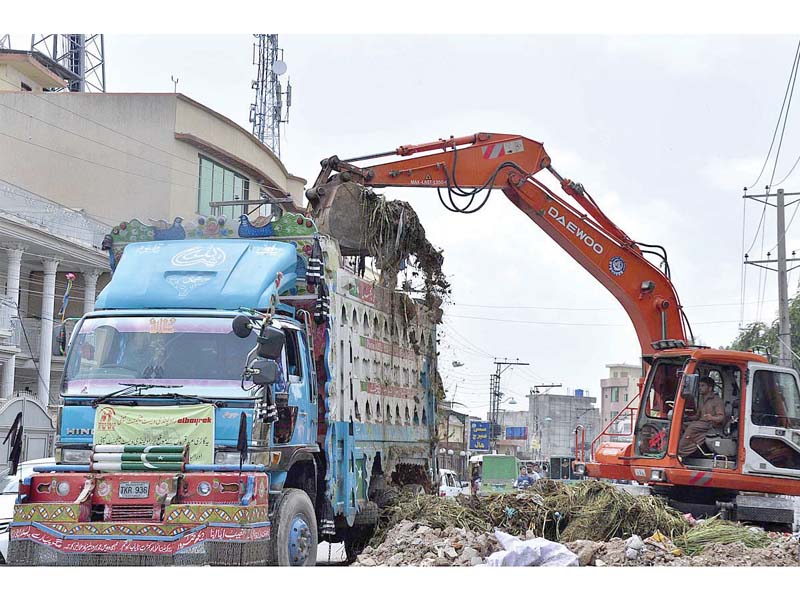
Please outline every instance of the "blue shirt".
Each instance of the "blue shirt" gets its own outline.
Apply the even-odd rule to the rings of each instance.
[[[522,488],[531,485],[536,481],[530,475],[521,475],[517,478],[516,482],[517,488]]]

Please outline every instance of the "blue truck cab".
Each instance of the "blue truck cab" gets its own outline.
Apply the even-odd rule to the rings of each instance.
[[[12,529],[11,561],[17,564],[244,564],[312,565],[319,540],[343,541],[351,559],[368,540],[377,524],[378,511],[404,484],[429,485],[434,466],[435,388],[435,325],[422,304],[347,270],[335,240],[319,235],[312,220],[290,212],[275,223],[266,236],[241,237],[219,222],[212,235],[199,224],[180,239],[159,239],[158,231],[135,221],[122,224],[107,239],[114,277],[97,299],[95,310],[78,321],[67,345],[56,444],[57,466],[23,485]],[[280,341],[269,350],[274,372],[266,383],[254,383],[267,330]]]

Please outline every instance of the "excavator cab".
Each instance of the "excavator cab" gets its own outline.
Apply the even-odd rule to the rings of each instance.
[[[695,448],[682,459],[684,464],[711,468],[721,466],[732,469],[736,464],[738,455],[739,425],[739,413],[741,404],[742,370],[738,364],[731,364],[718,360],[697,360],[687,356],[668,356],[654,361],[644,387],[643,399],[634,432],[633,457],[648,459],[662,459],[668,456],[674,457],[681,443]],[[721,423],[690,428],[691,423],[700,421],[705,400],[700,393],[698,383],[701,378],[714,381],[710,395],[721,400],[725,416]]]

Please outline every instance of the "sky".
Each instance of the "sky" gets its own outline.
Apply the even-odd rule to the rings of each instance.
[[[292,35],[279,37],[293,90],[293,102],[282,139],[282,159],[291,172],[313,182],[323,157],[363,155],[412,144],[483,131],[519,134],[543,143],[561,175],[583,183],[609,217],[635,239],[667,247],[674,282],[699,342],[716,347],[729,344],[737,335],[741,317],[771,321],[777,308],[777,280],[772,274],[761,281],[757,267],[748,267],[742,307],[742,254],[754,242],[749,258],[763,257],[776,243],[775,209],[766,209],[763,246],[759,228],[761,205],[742,199],[742,189],[755,183],[759,194],[771,179],[775,150],[757,183],[776,126],[798,42],[797,36],[759,35],[658,36],[614,35]],[[434,190],[384,190],[388,198],[411,201],[433,243],[444,249],[444,267],[453,289],[441,331],[440,364],[449,398],[470,414],[485,415],[494,356],[531,363],[504,372],[501,388],[521,404],[532,386],[552,383],[598,395],[607,363],[638,363],[638,344],[629,319],[613,297],[498,191],[477,215],[450,214],[440,206]],[[106,35],[105,41],[107,91],[114,92],[168,92],[177,78],[177,90],[247,127],[254,74],[252,35]],[[791,107],[773,181],[781,181],[800,155],[800,108]],[[787,233],[787,251],[800,250],[799,218]],[[787,192],[800,191],[800,167],[783,182]],[[790,275],[790,293],[797,291],[797,271]],[[548,175],[541,178],[552,188],[558,186]]]

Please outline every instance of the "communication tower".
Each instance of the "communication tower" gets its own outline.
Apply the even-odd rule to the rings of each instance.
[[[74,92],[105,92],[105,76],[104,43],[102,34],[33,34],[31,38],[31,50],[40,52],[70,70],[76,77],[70,80],[68,90]]]
[[[253,57],[253,64],[257,65],[257,77],[252,82],[252,87],[255,91],[255,101],[250,107],[249,121],[253,124],[253,134],[280,158],[280,123],[288,123],[292,94],[291,83],[287,80],[286,91],[283,90],[279,78],[286,73],[287,67],[283,59],[283,49],[278,47],[278,34],[254,34]]]

